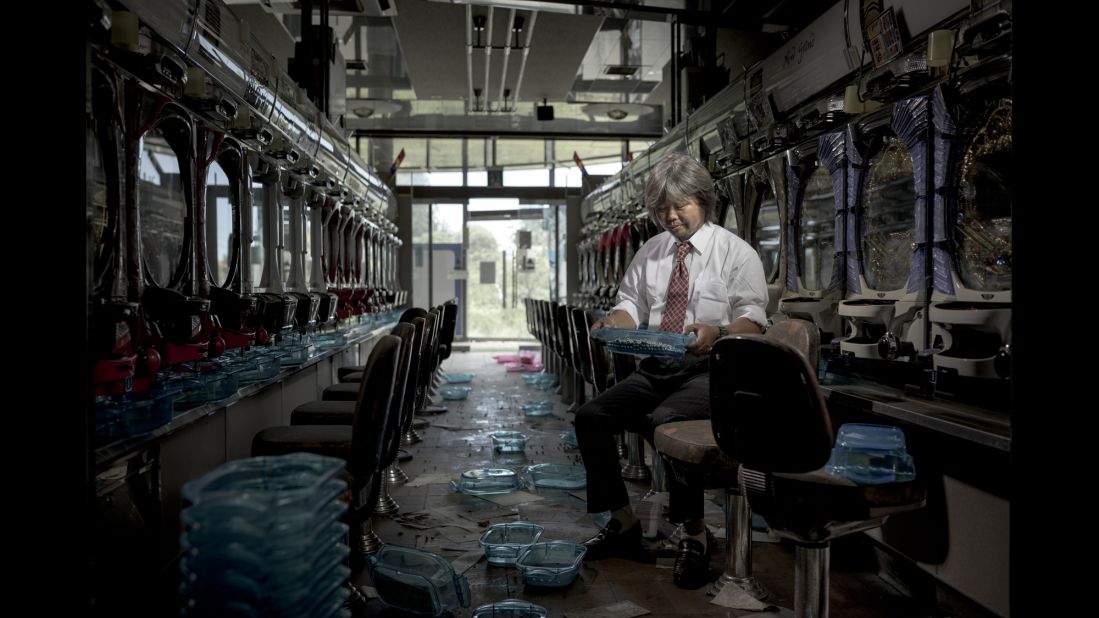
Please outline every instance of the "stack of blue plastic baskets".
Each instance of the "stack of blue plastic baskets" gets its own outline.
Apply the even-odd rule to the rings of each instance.
[[[344,606],[349,590],[345,584],[351,572],[346,565],[349,553],[347,525],[339,521],[347,507],[340,499],[348,487],[337,475],[345,467],[343,460],[301,453],[277,457],[261,457],[232,461],[183,486],[184,508],[180,516],[184,524],[181,595],[183,616],[264,617],[312,617],[349,616]]]

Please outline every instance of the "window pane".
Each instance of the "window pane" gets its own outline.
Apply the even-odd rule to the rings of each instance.
[[[433,138],[429,140],[430,156],[430,168],[434,170],[449,169],[461,169],[463,156],[462,158],[463,139],[443,139]]]
[[[504,186],[523,186],[527,187],[538,186],[549,186],[549,169],[515,170],[504,170],[503,172],[503,180]]]
[[[556,140],[554,146],[554,160],[559,164],[571,164],[573,160],[573,153],[578,154],[587,167],[592,162],[609,158],[619,159],[622,155],[622,142],[618,140]]]
[[[467,141],[467,166],[470,168],[482,168],[486,166],[485,155],[485,139],[469,138]]]
[[[462,234],[463,204],[446,204],[438,203],[432,205],[432,240],[433,244],[448,243],[461,243],[463,238]]]
[[[469,171],[467,174],[467,186],[476,187],[483,187],[487,186],[487,171]]]
[[[554,187],[579,187],[582,182],[582,174],[577,166],[571,167],[559,167],[554,169]]]
[[[412,221],[411,225],[412,239],[412,279],[413,283],[412,296],[412,305],[420,307],[426,307],[430,306],[429,287],[430,279],[428,267],[429,263],[429,211],[430,205],[425,203],[413,203],[412,208]]]
[[[586,168],[590,174],[597,175],[612,175],[618,173],[622,168],[624,164],[620,161],[599,164],[585,165]]]
[[[568,238],[566,221],[567,217],[567,210],[563,205],[550,209],[551,212],[555,210],[557,214],[557,235],[558,241],[557,245],[558,251],[556,273],[558,278],[557,285],[557,294],[559,302],[563,302],[568,301],[567,290],[567,275],[568,263],[567,259],[568,253],[567,249],[570,239]]]
[[[541,165],[545,164],[544,140],[498,139],[496,145],[496,165],[511,167],[536,164]]]
[[[405,152],[405,158],[401,165],[401,170],[408,170],[425,169],[427,165],[428,139],[406,138],[393,139],[393,159],[395,160],[403,148]]]

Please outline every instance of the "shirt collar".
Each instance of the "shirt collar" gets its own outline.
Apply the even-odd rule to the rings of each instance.
[[[705,222],[688,240],[692,246],[692,255],[700,255],[705,253],[709,248],[714,235],[713,223]],[[679,241],[672,235],[668,233],[670,240],[666,252],[674,257],[676,250],[676,245]]]

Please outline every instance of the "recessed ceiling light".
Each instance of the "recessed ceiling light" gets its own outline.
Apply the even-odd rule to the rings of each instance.
[[[604,68],[604,74],[623,76],[631,76],[637,73],[641,67],[634,65],[606,65]]]
[[[656,108],[650,105],[620,102],[614,103],[609,102],[607,103],[590,103],[583,106],[582,111],[590,116],[592,120],[622,121],[628,118],[636,119],[647,114],[654,112]]]

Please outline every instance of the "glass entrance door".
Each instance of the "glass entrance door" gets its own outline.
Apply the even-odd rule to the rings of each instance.
[[[467,250],[468,286],[466,292],[467,337],[481,339],[531,339],[527,327],[524,298],[550,299],[558,268],[556,257],[557,207],[542,205],[524,205],[520,208],[516,200],[475,200],[470,200],[467,223]]]

